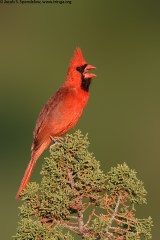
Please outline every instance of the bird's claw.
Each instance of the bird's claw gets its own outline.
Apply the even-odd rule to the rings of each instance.
[[[52,141],[54,145],[59,144],[61,144],[64,140],[64,138],[62,137],[54,137],[50,136],[51,140]]]

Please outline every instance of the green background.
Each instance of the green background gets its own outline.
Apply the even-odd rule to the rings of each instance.
[[[6,4],[0,5],[0,103],[1,151],[0,166],[1,202],[0,217],[1,239],[5,240],[10,239],[16,232],[20,202],[15,201],[15,196],[25,169],[30,158],[30,148],[32,140],[32,134],[37,116],[41,108],[50,96],[54,94],[65,79],[67,68],[75,47],[80,46],[88,63],[96,66],[96,76],[91,86],[91,97],[83,115],[76,128],[82,129],[83,133],[88,132],[91,143],[90,149],[95,153],[96,158],[100,161],[105,172],[118,163],[126,162],[130,168],[136,169],[139,178],[143,180],[148,193],[148,205],[138,207],[137,216],[142,217],[152,216],[154,221],[153,239],[159,239],[160,189],[159,191],[160,176],[159,172],[160,166],[160,4],[156,1],[114,1],[103,0],[99,1],[87,0],[73,0],[71,5],[46,4]],[[40,157],[32,177],[33,181],[40,179],[39,173],[44,157]],[[47,151],[43,156],[49,153]]]

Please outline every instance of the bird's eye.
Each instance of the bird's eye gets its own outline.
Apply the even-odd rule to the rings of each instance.
[[[80,66],[75,69],[81,73],[83,73],[85,68],[86,68],[87,64],[82,65],[84,66]]]
[[[83,67],[77,67],[76,70],[81,73],[83,73],[84,70]]]

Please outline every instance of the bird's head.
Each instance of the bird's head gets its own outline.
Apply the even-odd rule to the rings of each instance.
[[[87,64],[87,63],[84,58],[82,52],[80,48],[76,48],[73,58],[71,60],[68,70],[66,83],[71,86],[74,87],[79,87],[86,91],[89,91],[89,88],[92,78],[96,77],[96,75],[92,73],[88,72],[90,71],[88,70],[95,69],[95,67],[91,65]]]

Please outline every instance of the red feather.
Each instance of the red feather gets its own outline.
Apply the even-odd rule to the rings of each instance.
[[[18,200],[22,191],[26,186],[29,180],[35,164],[37,160],[43,152],[49,145],[52,139],[56,136],[61,136],[66,133],[75,126],[79,119],[88,101],[89,95],[88,89],[90,84],[91,79],[97,75],[87,72],[91,69],[96,67],[88,65],[84,59],[81,49],[77,48],[71,61],[68,69],[67,76],[66,80],[62,86],[53,97],[51,97],[42,109],[37,120],[35,129],[33,134],[34,138],[31,149],[32,153],[31,155],[31,159],[26,170],[17,194],[16,197]]]

